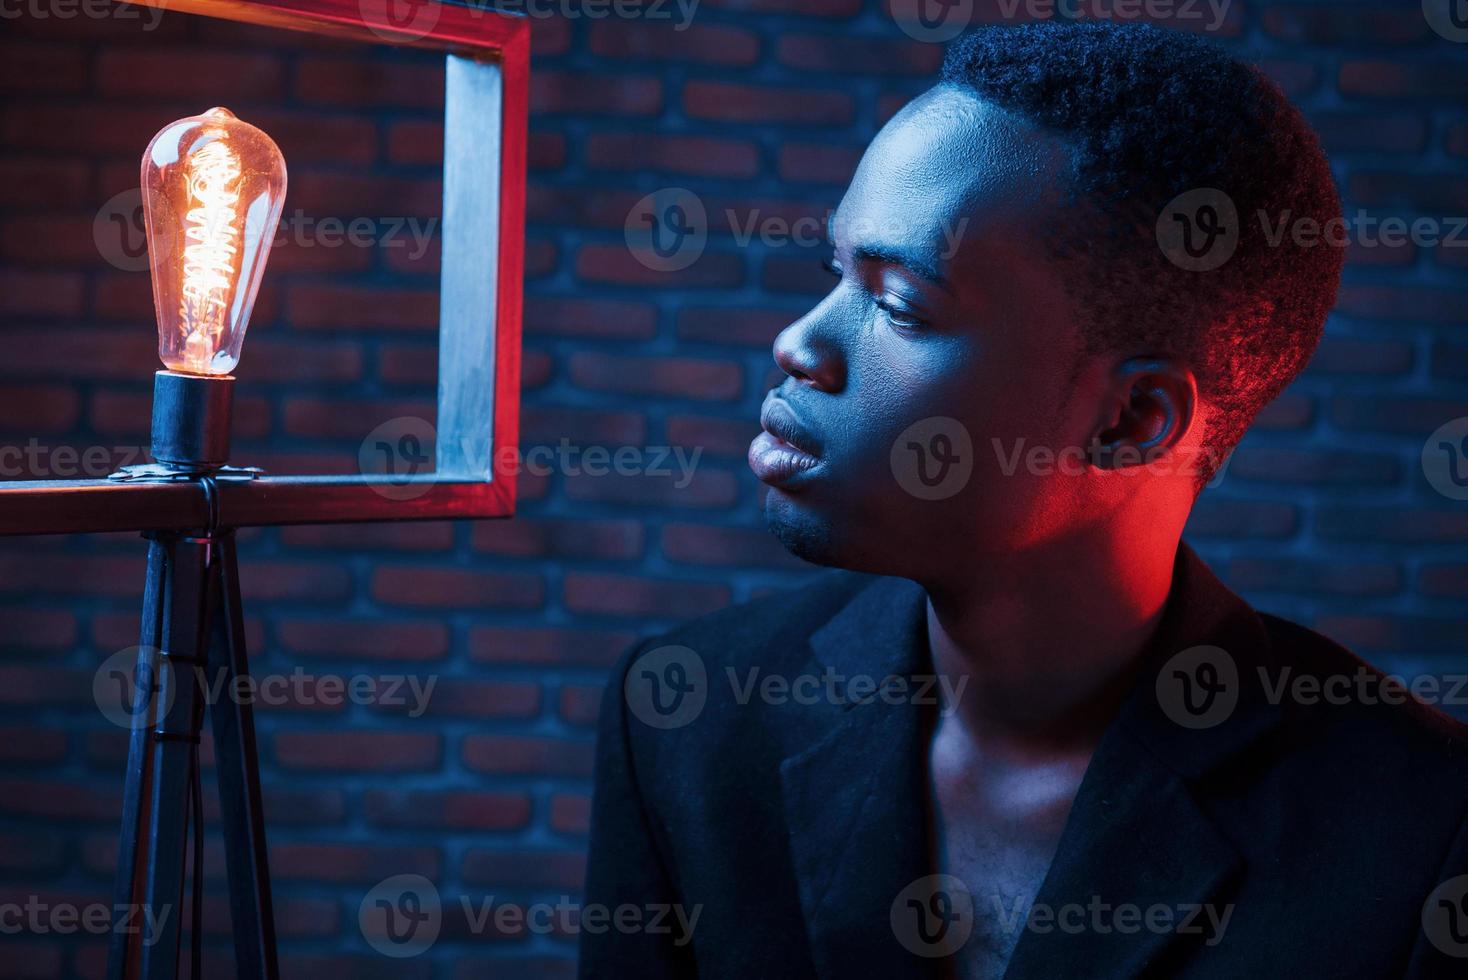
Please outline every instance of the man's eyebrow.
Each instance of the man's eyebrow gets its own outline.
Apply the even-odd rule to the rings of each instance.
[[[859,261],[867,261],[902,266],[940,287],[949,288],[949,282],[935,267],[919,256],[910,252],[878,245],[860,245],[851,250],[852,256]]]
[[[951,291],[952,286],[939,269],[921,255],[910,251],[889,247],[879,244],[862,244],[851,248],[852,257],[859,261],[868,261],[902,266],[938,286]],[[827,242],[834,245],[835,240],[833,218],[827,218]]]

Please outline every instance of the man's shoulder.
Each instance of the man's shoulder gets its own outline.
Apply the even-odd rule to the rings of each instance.
[[[1468,726],[1445,712],[1468,702],[1468,676],[1437,673],[1388,674],[1337,642],[1301,624],[1276,615],[1260,612],[1274,654],[1272,676],[1259,677],[1267,697],[1281,705],[1297,738],[1333,747],[1331,755],[1358,769],[1375,766],[1378,772],[1420,776],[1432,771],[1444,776],[1468,777]]]

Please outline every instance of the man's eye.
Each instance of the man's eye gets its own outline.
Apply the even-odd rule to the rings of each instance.
[[[822,267],[827,271],[838,278],[841,278],[843,274],[842,268],[831,258],[826,258],[822,260]]]
[[[902,310],[879,300],[876,304],[893,325],[905,329],[920,329],[926,326],[925,321],[909,312]]]

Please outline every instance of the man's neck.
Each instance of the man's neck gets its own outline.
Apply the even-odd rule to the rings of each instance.
[[[1072,540],[989,564],[958,586],[927,587],[928,644],[936,672],[950,682],[945,689],[964,692],[954,707],[956,718],[975,740],[1041,750],[1094,743],[1131,686],[1138,656],[1158,625],[1170,588],[1179,535],[1155,526],[1143,537]]]

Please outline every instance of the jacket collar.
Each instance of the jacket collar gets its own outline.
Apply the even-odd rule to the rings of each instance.
[[[1099,903],[1179,909],[1211,902],[1242,868],[1238,852],[1198,800],[1206,797],[1207,777],[1266,735],[1278,722],[1279,709],[1265,697],[1259,673],[1275,666],[1263,624],[1251,607],[1222,584],[1186,544],[1179,546],[1169,598],[1152,639],[1140,655],[1137,679],[1090,761],[1035,907],[1056,910]],[[798,886],[813,958],[820,976],[926,976],[938,962],[913,955],[895,937],[910,915],[898,893],[936,871],[930,844],[928,750],[933,714],[907,699],[875,696],[814,707],[809,727],[795,729],[780,774]],[[907,580],[880,578],[867,585],[810,637],[812,669],[907,684],[930,671],[924,590]],[[1006,978],[1064,976],[1079,962],[1090,975],[1133,976],[1183,937],[1171,932],[1054,929],[1025,931],[1013,953]]]

